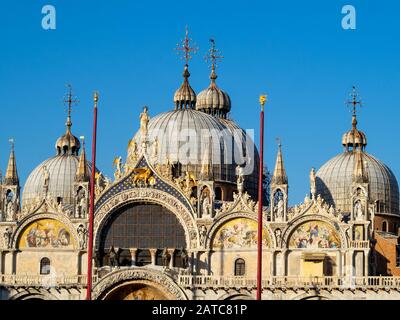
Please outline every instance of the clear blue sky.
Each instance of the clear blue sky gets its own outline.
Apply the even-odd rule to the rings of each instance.
[[[30,171],[42,161],[55,153],[54,142],[64,132],[65,108],[62,102],[66,83],[71,83],[81,103],[73,111],[73,131],[76,136],[85,135],[89,145],[92,125],[92,91],[100,90],[98,167],[110,176],[113,158],[117,155],[125,156],[127,143],[138,128],[138,115],[143,105],[149,105],[151,116],[173,108],[172,97],[181,82],[182,64],[173,49],[184,34],[184,26],[188,24],[192,37],[200,48],[190,65],[192,87],[198,92],[208,86],[209,70],[203,58],[208,48],[208,40],[212,36],[225,57],[218,70],[218,85],[230,94],[232,101],[232,117],[244,128],[258,128],[258,95],[265,92],[270,95],[266,115],[266,161],[271,168],[275,161],[277,135],[282,140],[285,163],[289,179],[291,204],[300,202],[308,191],[309,171],[312,166],[318,168],[327,160],[342,151],[341,136],[351,126],[351,116],[344,103],[353,84],[358,87],[366,105],[359,117],[359,128],[366,132],[369,142],[367,151],[384,161],[400,178],[399,147],[399,112],[400,62],[399,21],[400,3],[396,1],[338,1],[185,1],[109,1],[3,0],[0,5],[0,98],[1,110],[0,153],[1,167],[4,173],[9,152],[8,137],[15,137],[18,167],[23,184]],[[46,31],[41,28],[41,9],[44,4],[53,4],[57,11],[57,30]],[[353,4],[357,11],[357,30],[341,29],[341,7],[346,4]]]

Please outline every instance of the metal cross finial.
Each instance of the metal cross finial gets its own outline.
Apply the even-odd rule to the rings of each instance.
[[[276,137],[276,142],[279,148],[280,146],[281,148],[281,141],[280,137]]]
[[[205,57],[206,62],[211,62],[211,68],[214,69],[217,67],[217,63],[223,59],[224,57],[221,55],[220,50],[215,48],[215,40],[211,38],[210,40],[211,46],[211,47],[208,51]]]
[[[350,95],[350,99],[346,101],[346,103],[352,110],[350,111],[354,114],[352,115],[356,115],[357,111],[357,105],[359,105],[360,109],[363,105],[362,104],[362,100],[357,91],[355,86],[353,86],[352,91]]]
[[[72,125],[71,118],[72,109],[72,105],[77,105],[79,101],[72,93],[72,88],[71,84],[67,84],[66,86],[68,89],[68,91],[64,98],[64,102],[67,106],[67,126],[69,129]]]
[[[178,54],[181,55],[181,59],[185,59],[185,63],[187,66],[189,61],[192,57],[192,54],[195,54],[198,50],[198,48],[194,42],[192,46],[190,45],[193,41],[189,36],[188,26],[186,24],[185,31],[185,39],[181,41],[182,42],[177,44],[176,49]]]

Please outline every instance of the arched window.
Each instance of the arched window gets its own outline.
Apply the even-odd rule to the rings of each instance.
[[[222,200],[222,191],[221,187],[216,187],[215,190],[215,200],[219,201]]]
[[[383,221],[382,224],[382,231],[388,232],[388,225],[387,221]]]
[[[234,275],[237,276],[244,276],[245,274],[245,261],[242,259],[240,258],[235,261],[235,266]]]
[[[50,267],[51,269],[50,260],[46,257],[45,257],[40,260],[40,274],[42,275],[46,275],[50,274]]]
[[[176,216],[169,210],[161,206],[153,204],[133,204],[120,208],[107,223],[103,229],[100,245],[100,249],[104,252],[108,252],[112,246],[124,249],[136,248],[141,249],[148,249],[153,248],[157,249],[186,247],[186,239],[183,227]]]
[[[163,253],[163,249],[159,249],[158,251],[157,249],[156,256],[156,265],[162,266],[163,265],[162,260]]]
[[[150,264],[151,264],[151,254],[149,250],[138,250],[137,252],[137,256],[136,265],[139,266],[144,266]]]
[[[375,203],[375,209],[377,213],[381,212],[381,203],[378,199]]]

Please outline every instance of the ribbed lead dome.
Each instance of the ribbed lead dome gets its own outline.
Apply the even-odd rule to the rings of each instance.
[[[239,161],[239,148],[246,146],[246,132],[231,120],[219,119],[199,111],[190,109],[183,109],[166,112],[151,118],[148,124],[148,139],[149,143],[148,152],[153,154],[153,146],[152,146],[157,136],[157,161],[164,162],[168,161],[172,164],[180,163],[182,166],[182,171],[189,171],[199,178],[206,163],[210,165],[214,181],[224,181],[236,183],[236,166]],[[254,168],[255,176],[257,176],[257,165],[254,164],[258,159],[258,154],[253,142],[248,140],[247,142],[254,152],[250,154],[251,150],[246,154],[244,160],[250,162]],[[251,173],[246,180],[248,192],[256,195],[256,187],[257,179],[253,179]],[[142,141],[140,131],[133,137],[139,147]],[[149,160],[155,161],[150,155]]]
[[[48,159],[43,162],[32,171],[27,180],[24,187],[22,199],[22,206],[28,206],[34,202],[35,202],[38,197],[43,197],[44,193],[45,175],[46,170],[48,173],[49,179],[47,195],[52,198],[61,198],[64,205],[72,205],[74,201],[73,186],[78,167],[79,157],[75,155],[63,154],[65,155],[58,155]],[[87,165],[88,173],[91,169],[89,162]]]
[[[357,151],[347,151],[333,158],[323,165],[317,173],[317,194],[320,194],[328,202],[344,212],[351,212],[351,202],[352,180],[354,168],[354,164]],[[367,173],[370,192],[370,201],[378,205],[377,211],[383,213],[399,214],[399,192],[398,183],[394,174],[385,164],[366,152],[362,152],[362,159],[364,163],[364,167]]]

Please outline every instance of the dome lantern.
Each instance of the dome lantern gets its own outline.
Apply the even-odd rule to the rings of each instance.
[[[183,77],[184,77],[184,81],[178,90],[175,92],[174,97],[175,110],[182,109],[193,109],[195,108],[196,100],[196,95],[194,91],[191,87],[189,83],[188,79],[190,76],[190,74],[188,70],[188,65],[186,64],[184,68]]]
[[[179,89],[175,92],[174,97],[175,110],[184,109],[194,109],[196,102],[196,95],[194,91],[191,87],[188,79],[190,76],[188,69],[188,65],[189,61],[192,57],[191,53],[196,53],[197,49],[195,45],[191,46],[192,39],[189,38],[188,28],[186,25],[185,33],[185,37],[180,44],[177,45],[176,49],[177,51],[185,61],[185,65],[183,74],[184,80],[182,84]]]
[[[79,102],[72,94],[72,89],[71,85],[67,85],[69,90],[64,101],[67,105],[67,116],[66,129],[66,133],[56,140],[56,155],[79,155],[80,144],[79,139],[72,134],[71,129],[72,125],[71,116],[72,108],[72,104]]]
[[[362,106],[361,99],[358,94],[355,87],[353,85],[353,89],[351,95],[351,100],[347,101],[347,105],[348,104],[352,106],[352,129],[345,133],[342,138],[342,144],[345,148],[346,151],[359,149],[362,151],[364,151],[367,145],[367,140],[366,136],[363,132],[358,130],[357,125],[357,105]]]
[[[210,78],[211,82],[208,88],[200,92],[197,98],[196,108],[195,109],[220,118],[226,119],[227,115],[231,109],[231,101],[229,95],[224,91],[219,88],[216,84],[217,75],[215,71],[217,64],[217,60],[224,58],[219,54],[219,50],[215,48],[215,41],[212,39],[210,39],[211,47],[206,57],[207,60],[211,62],[211,71]]]

